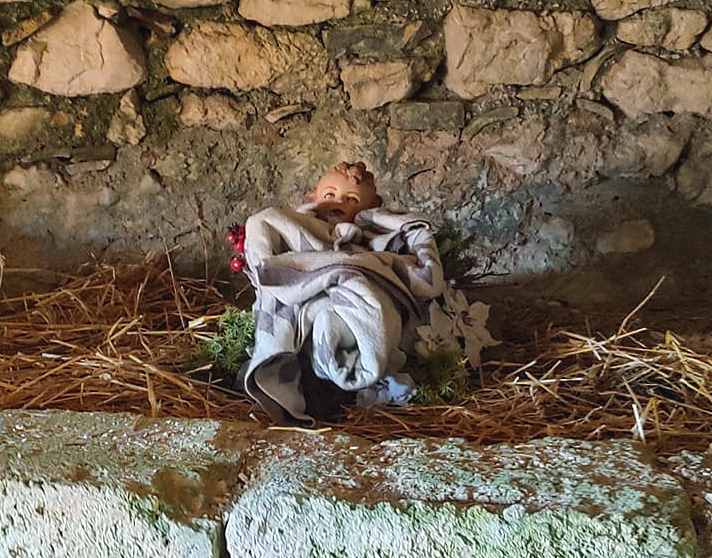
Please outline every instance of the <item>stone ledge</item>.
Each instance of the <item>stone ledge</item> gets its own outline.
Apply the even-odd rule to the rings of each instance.
[[[0,555],[29,557],[62,556],[127,556],[352,557],[399,556],[537,557],[543,556],[692,557],[698,551],[686,492],[674,477],[656,471],[640,448],[627,441],[594,443],[551,438],[522,445],[500,445],[480,448],[455,440],[403,440],[374,445],[348,435],[264,431],[251,424],[195,420],[149,419],[126,414],[0,411]]]
[[[700,542],[701,548],[700,557],[705,558],[712,558],[712,445],[706,453],[696,453],[684,451],[668,459],[667,462],[670,472],[680,480],[690,496],[692,507],[692,515]]]

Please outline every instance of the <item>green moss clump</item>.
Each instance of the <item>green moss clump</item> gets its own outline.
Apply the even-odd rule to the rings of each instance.
[[[252,312],[238,309],[234,307],[228,307],[218,321],[218,331],[214,337],[203,346],[201,353],[201,360],[213,363],[215,368],[225,373],[237,373],[241,365],[250,358],[247,352],[248,348],[254,345],[255,331],[255,321]]]
[[[448,279],[460,279],[467,275],[476,265],[476,259],[467,255],[472,240],[470,234],[463,233],[462,227],[450,222],[446,222],[438,231],[435,235],[435,239],[437,244],[442,263],[445,276]]]
[[[453,351],[438,351],[426,357],[419,357],[409,366],[408,370],[417,384],[417,392],[412,402],[416,404],[429,405],[447,404],[461,401],[467,397],[471,390],[469,374],[467,368],[466,359],[461,352]]]

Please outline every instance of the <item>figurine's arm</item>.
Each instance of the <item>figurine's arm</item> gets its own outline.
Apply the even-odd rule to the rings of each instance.
[[[315,202],[308,202],[296,208],[295,207],[295,211],[302,214],[306,214],[311,215],[316,217],[316,209],[318,208],[319,204]]]

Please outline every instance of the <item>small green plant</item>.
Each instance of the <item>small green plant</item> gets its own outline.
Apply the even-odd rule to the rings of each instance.
[[[446,222],[435,234],[435,238],[446,278],[451,279],[459,279],[465,276],[476,266],[477,262],[475,258],[466,254],[471,243],[471,236],[463,233],[462,228],[450,222]]]
[[[416,404],[427,405],[447,404],[463,400],[469,393],[469,375],[467,367],[467,360],[462,352],[441,350],[424,357],[418,356],[412,363],[408,370],[416,382],[417,392],[412,402]]]
[[[218,370],[231,373],[237,373],[241,365],[250,358],[246,350],[254,344],[255,330],[255,320],[251,311],[240,310],[234,307],[227,307],[218,323],[218,331],[214,338],[207,342],[201,351],[203,359],[213,363]]]

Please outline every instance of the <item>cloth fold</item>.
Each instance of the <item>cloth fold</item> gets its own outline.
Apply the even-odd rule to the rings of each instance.
[[[429,223],[416,215],[394,213],[380,208],[363,211],[357,215],[356,222],[333,225],[318,219],[307,209],[298,210],[269,208],[251,217],[246,224],[245,256],[248,264],[246,272],[256,291],[256,299],[253,309],[256,321],[255,347],[244,380],[246,390],[276,422],[313,424],[313,419],[306,412],[306,402],[300,380],[302,376],[299,354],[307,344],[310,351],[308,359],[317,377],[330,381],[345,391],[364,392],[356,397],[364,403],[385,402],[403,403],[409,396],[409,382],[399,372],[405,362],[406,332],[422,320],[422,311],[430,300],[440,295],[445,288],[442,267]]]

